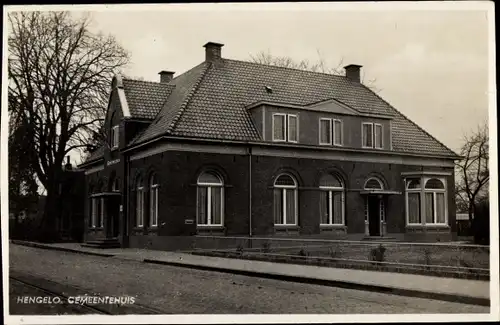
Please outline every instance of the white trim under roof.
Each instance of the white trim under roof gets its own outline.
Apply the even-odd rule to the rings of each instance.
[[[448,172],[436,171],[435,172],[431,171],[416,171],[412,172],[402,172],[401,175],[404,176],[413,176],[428,175],[433,176],[431,175],[438,176],[451,176],[452,174],[452,172]]]
[[[104,170],[104,165],[98,165],[100,166],[93,167],[86,170],[85,171],[85,175],[87,175],[98,172]]]

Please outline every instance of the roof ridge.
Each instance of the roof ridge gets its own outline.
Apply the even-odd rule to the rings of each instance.
[[[186,96],[177,113],[174,117],[172,122],[171,123],[167,128],[166,133],[171,133],[174,129],[176,127],[177,123],[187,107],[191,99],[194,95],[208,71],[212,65],[212,64],[208,62],[203,69],[203,70],[193,86],[189,92]]]
[[[235,62],[244,63],[262,66],[285,70],[296,71],[309,73],[311,74],[322,75],[339,78],[345,79],[349,80],[346,76],[338,74],[327,73],[308,70],[296,68],[284,67],[276,65],[270,64],[261,63],[249,61],[231,59],[227,58],[223,58],[223,60]]]
[[[122,78],[122,80],[134,81],[135,82],[150,83],[160,85],[168,85],[168,83],[164,83],[156,81],[144,80],[137,79],[133,78],[125,77],[126,78]]]

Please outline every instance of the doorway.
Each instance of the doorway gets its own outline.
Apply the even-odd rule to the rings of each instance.
[[[119,236],[119,212],[120,200],[120,196],[112,196],[107,198],[107,217],[106,234],[107,238],[115,238]]]
[[[380,236],[380,226],[381,222],[380,217],[380,198],[374,195],[369,195],[367,198],[368,202],[368,206],[369,228],[369,235],[372,236]]]

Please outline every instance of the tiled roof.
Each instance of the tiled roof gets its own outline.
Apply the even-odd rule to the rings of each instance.
[[[216,139],[250,141],[261,141],[260,137],[253,123],[249,111],[245,108],[251,104],[262,101],[304,106],[332,99],[339,101],[362,113],[378,115],[392,116],[392,136],[393,150],[399,152],[449,156],[457,155],[403,115],[388,103],[364,85],[350,80],[346,77],[226,59],[222,59],[215,64],[204,62],[172,80],[168,85],[175,88],[162,88],[157,91],[170,92],[151,125],[135,138],[131,144],[138,144],[164,134],[180,136]],[[129,102],[130,106],[146,106],[138,102],[133,104]],[[272,88],[272,93],[266,92],[266,86]],[[149,96],[142,97],[154,97],[151,86]],[[157,108],[161,95],[154,103]],[[126,98],[130,97],[125,86]]]
[[[150,126],[141,133],[131,142],[132,144],[142,142],[150,139],[169,131],[182,113],[189,101],[190,95],[192,95],[195,86],[201,79],[207,70],[208,64],[204,62],[173,79],[169,84],[170,85],[174,86],[174,88],[170,95],[163,105],[155,120],[151,124]]]
[[[164,83],[128,79],[124,78],[123,80],[123,84],[125,95],[130,111],[131,116],[135,118],[154,119],[171,93],[175,86],[170,84]]]
[[[86,163],[97,160],[103,157],[104,156],[105,146],[101,146],[94,151],[85,159],[84,163]]]

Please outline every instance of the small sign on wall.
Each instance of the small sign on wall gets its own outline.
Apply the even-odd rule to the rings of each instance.
[[[193,224],[194,222],[194,220],[192,219],[185,219],[185,224]]]
[[[119,207],[119,211],[122,212],[123,212],[123,205],[120,205]]]

